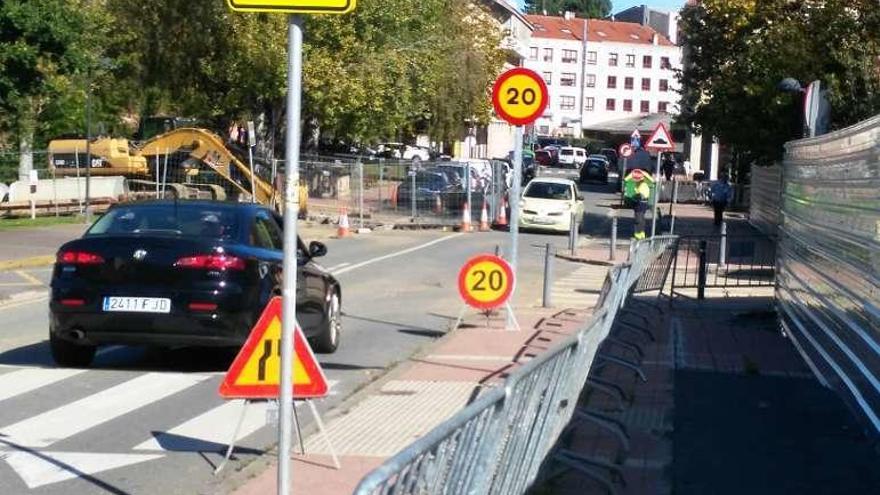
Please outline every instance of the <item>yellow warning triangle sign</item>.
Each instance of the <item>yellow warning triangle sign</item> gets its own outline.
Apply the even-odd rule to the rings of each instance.
[[[228,399],[257,399],[276,398],[280,395],[281,329],[282,298],[272,297],[226,374],[219,388],[219,395]],[[293,383],[293,399],[303,399],[325,397],[328,392],[327,381],[299,325],[297,325],[295,331]]]

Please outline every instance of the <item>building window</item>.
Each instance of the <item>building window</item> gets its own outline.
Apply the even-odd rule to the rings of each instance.
[[[615,89],[617,87],[616,83],[617,81],[616,76],[608,76],[607,81],[607,88],[611,89]]]
[[[628,90],[632,90],[634,86],[634,79],[631,77],[625,77],[624,84],[624,89]]]
[[[542,125],[541,127],[540,125],[538,130],[540,135],[549,135],[550,128],[546,125]]]
[[[646,56],[643,56],[643,68],[652,68],[652,56],[648,55],[644,55]]]
[[[588,51],[587,54],[587,63],[591,65],[595,65],[597,62],[597,52],[595,51]]]
[[[550,72],[542,72],[542,75],[546,84],[551,86],[552,82],[552,73]]]
[[[667,113],[668,111],[668,102],[662,102],[662,101],[658,103],[658,112],[663,113]]]
[[[594,74],[586,74],[586,77],[585,86],[589,88],[595,88],[596,86],[596,75]]]
[[[529,60],[536,61],[538,60],[539,51],[538,47],[530,47],[529,56]]]
[[[586,97],[585,100],[585,111],[594,111],[595,105],[595,99],[592,97]]]
[[[575,63],[577,60],[577,50],[563,50],[562,55],[562,63]]]
[[[548,62],[552,62],[553,58],[553,49],[551,48],[544,48],[543,53],[543,61]]]
[[[611,98],[610,98],[606,100],[606,110],[609,111],[614,111],[615,109],[615,99]]]
[[[576,86],[576,75],[573,73],[563,73],[560,78],[560,86]]]
[[[668,57],[661,57],[661,69],[671,69],[672,67],[671,68],[670,58]]]
[[[560,110],[575,110],[575,96],[561,96]]]
[[[650,78],[642,78],[641,81],[641,89],[644,91],[650,91],[651,87],[651,82]]]
[[[643,113],[650,113],[650,101],[646,101],[642,100],[640,104],[640,112]]]
[[[623,102],[623,110],[626,112],[632,112],[633,109],[632,100],[626,99]]]
[[[618,63],[618,54],[616,53],[610,53],[609,56],[609,66],[617,67]]]
[[[627,54],[626,57],[626,67],[630,68],[635,67],[635,55],[633,54]]]
[[[660,79],[662,80],[659,80],[659,91],[663,92],[667,92],[669,89],[668,84],[668,80],[664,79]]]

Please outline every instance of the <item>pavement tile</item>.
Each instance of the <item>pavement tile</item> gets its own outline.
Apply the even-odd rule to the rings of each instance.
[[[304,456],[296,453],[291,461],[291,465],[293,484],[293,493],[350,494],[365,475],[373,469],[381,464],[384,458],[380,457],[354,456],[340,456],[339,459],[342,469],[335,469],[331,457],[324,455],[310,455]],[[264,471],[234,492],[234,495],[264,495],[276,492],[277,484],[277,465],[273,465]]]

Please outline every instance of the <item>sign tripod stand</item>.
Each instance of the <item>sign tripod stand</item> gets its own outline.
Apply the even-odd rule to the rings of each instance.
[[[458,328],[468,307],[472,307],[484,311],[487,317],[487,328],[489,324],[489,316],[492,310],[505,306],[507,313],[507,330],[519,331],[520,327],[515,317],[510,301],[510,297],[514,290],[515,280],[513,269],[507,261],[497,255],[489,254],[482,254],[469,259],[460,270],[458,278],[458,286],[460,295],[464,302],[452,331]]]

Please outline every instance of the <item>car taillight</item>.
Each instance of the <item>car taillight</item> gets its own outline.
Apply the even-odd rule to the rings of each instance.
[[[58,253],[57,258],[58,263],[68,264],[91,265],[104,263],[104,258],[98,255],[92,253],[81,251],[64,251]]]
[[[212,311],[216,310],[218,306],[216,303],[198,302],[190,302],[188,308],[192,311]]]
[[[60,303],[65,306],[83,306],[85,303],[85,299],[80,299],[70,298],[68,299],[62,299],[61,298]]]
[[[245,270],[245,260],[234,256],[214,254],[212,255],[201,255],[189,256],[178,259],[174,266],[183,268],[213,270]]]

